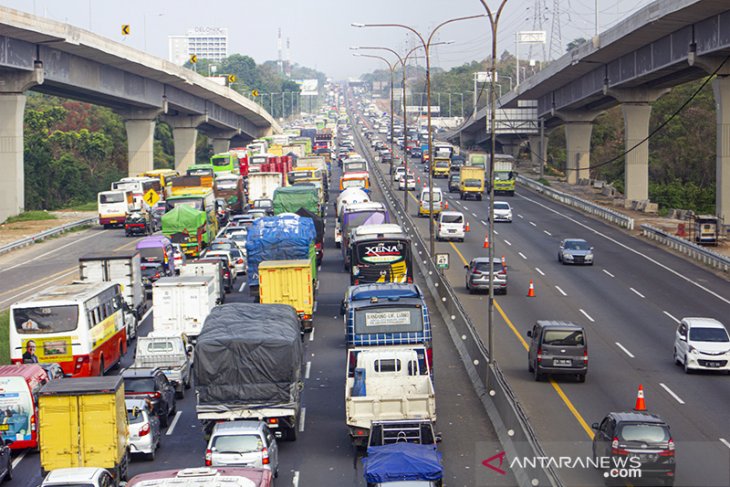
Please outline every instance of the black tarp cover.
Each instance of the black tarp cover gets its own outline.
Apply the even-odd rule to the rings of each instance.
[[[324,238],[324,222],[321,217],[305,208],[303,207],[296,211],[296,214],[302,217],[307,217],[313,219],[316,235],[315,243],[322,243]]]

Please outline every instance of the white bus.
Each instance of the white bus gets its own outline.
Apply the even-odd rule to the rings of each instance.
[[[131,210],[134,205],[132,192],[128,190],[114,190],[110,191],[103,191],[98,193],[98,208],[99,224],[107,228],[116,225],[124,226],[126,220],[126,216]]]
[[[131,191],[134,201],[134,206],[137,208],[142,208],[145,194],[151,189],[155,190],[160,198],[164,198],[164,195],[160,181],[158,178],[143,177],[125,177],[111,184],[111,190],[127,190]]]
[[[59,363],[66,376],[80,377],[101,375],[120,361],[127,348],[127,333],[125,319],[132,319],[131,312],[125,312],[126,305],[120,285],[115,282],[69,284],[52,287],[24,301],[13,304],[10,310],[9,342],[11,362],[15,364],[26,363]]]

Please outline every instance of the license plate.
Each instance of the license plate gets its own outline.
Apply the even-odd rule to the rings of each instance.
[[[572,365],[572,361],[571,360],[561,359],[556,359],[553,361],[553,365],[556,366],[570,366]]]
[[[448,229],[448,232],[451,233],[456,233],[456,230],[454,229]]]
[[[708,361],[707,364],[708,367],[721,367],[721,363],[716,361]]]
[[[118,222],[117,220],[110,220],[110,224],[114,224]]]
[[[10,424],[0,424],[0,431],[8,431],[9,429]]]

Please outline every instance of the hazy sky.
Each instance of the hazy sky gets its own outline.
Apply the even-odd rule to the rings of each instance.
[[[387,46],[403,53],[407,45],[414,46],[414,37],[401,28],[353,28],[351,22],[408,24],[426,37],[436,25],[450,18],[482,14],[484,10],[479,0],[206,0],[0,0],[1,5],[69,23],[163,58],[168,56],[167,36],[185,33],[190,28],[198,26],[227,27],[229,32],[229,52],[250,55],[257,63],[277,59],[277,31],[281,27],[283,39],[290,38],[292,62],[317,69],[336,79],[352,77],[386,66],[382,61],[352,56],[349,46]],[[543,30],[557,42],[557,33],[552,34],[554,4],[558,4],[562,41],[561,54],[568,42],[579,37],[590,38],[594,32],[596,4],[599,12],[599,30],[604,30],[652,1],[650,0],[508,0],[499,24],[498,52],[515,52],[515,32],[535,29],[534,10],[542,5]],[[432,66],[447,68],[486,57],[491,49],[491,34],[486,18],[449,24],[438,31],[436,39],[455,43],[432,48]],[[124,39],[120,32],[120,24],[131,24],[132,34]],[[527,58],[529,47],[520,45],[520,58]],[[542,59],[542,48],[534,47],[533,58]],[[489,6],[495,9],[500,0],[487,0]]]

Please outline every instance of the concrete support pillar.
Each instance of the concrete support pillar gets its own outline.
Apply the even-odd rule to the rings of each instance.
[[[14,216],[25,210],[24,187],[24,133],[23,129],[26,100],[25,92],[33,86],[43,83],[44,79],[42,63],[36,61],[34,71],[5,71],[0,78],[0,174],[0,222],[4,221],[10,216]]]
[[[541,139],[539,135],[528,135],[528,141],[530,150],[531,160],[531,165],[534,167],[539,167],[541,158],[540,139]]]
[[[624,177],[625,181],[625,197],[627,201],[643,201],[649,199],[648,188],[648,161],[649,149],[648,136],[651,107],[650,103],[624,103],[622,107],[625,129],[625,148],[626,152]]]
[[[214,154],[222,153],[228,151],[230,147],[230,142],[232,138],[237,136],[242,132],[239,130],[222,130],[209,131],[208,136],[211,143]]]
[[[592,129],[592,122],[578,121],[573,122],[569,122],[565,124],[566,149],[566,170],[567,182],[570,184],[577,184],[578,180],[590,178],[590,145]]]
[[[716,145],[716,213],[726,224],[730,224],[730,75],[717,76],[713,81],[713,89],[716,105],[717,140]]]
[[[0,178],[0,222],[4,221],[10,216],[16,215],[24,211],[24,147],[23,130],[24,112],[26,101],[26,95],[18,93],[1,93],[0,98],[0,170],[3,174]]]
[[[211,143],[213,149],[213,153],[216,154],[226,152],[230,149],[230,139],[222,138],[212,138]]]
[[[166,115],[160,119],[172,127],[174,143],[175,169],[183,175],[191,165],[195,163],[196,157],[196,144],[199,126],[208,121],[207,115]]]
[[[125,124],[128,141],[128,176],[135,176],[140,173],[152,170],[154,167],[154,135],[156,120],[140,119],[126,119]]]

